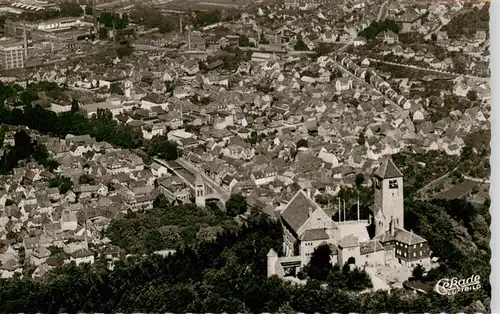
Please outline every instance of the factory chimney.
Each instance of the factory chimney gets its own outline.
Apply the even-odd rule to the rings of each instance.
[[[92,0],[92,10],[93,20],[94,34],[97,36],[99,30],[98,29],[97,13],[96,10],[96,1],[98,0]]]
[[[184,33],[183,32],[183,25],[182,16],[182,12],[179,12],[179,21],[180,25],[179,23],[180,30],[180,34]]]
[[[24,52],[24,61],[23,63],[25,67],[28,57],[28,52],[27,39],[26,28],[26,24],[24,21],[23,28],[23,34]]]
[[[342,199],[338,198],[338,221],[340,224],[341,220],[341,216],[342,212],[341,207],[341,200]]]
[[[343,200],[343,213],[344,223],[346,220],[346,207],[345,200]]]
[[[188,27],[188,49],[191,50],[191,23],[189,22]],[[191,13],[191,9],[189,12],[189,16],[190,18],[192,14]],[[189,21],[189,18],[188,20]]]
[[[358,196],[357,203],[357,219],[359,223],[360,220],[360,205],[359,198]]]
[[[116,40],[116,32],[115,21],[114,17],[112,21],[113,39],[113,45],[114,57],[118,56],[117,55]],[[115,16],[116,15],[114,9],[113,12],[113,16]]]

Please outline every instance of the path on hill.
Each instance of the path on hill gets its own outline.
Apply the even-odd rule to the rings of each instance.
[[[484,77],[467,74],[464,74],[435,69],[423,67],[409,64],[405,64],[393,62],[385,61],[377,59],[371,58],[367,58],[370,62],[374,62],[391,65],[409,68],[419,70],[433,72],[435,72],[446,75],[460,76],[467,77],[467,78],[486,82],[489,81],[489,77]]]
[[[456,168],[433,180],[425,185],[416,192],[416,195],[421,195],[421,198],[423,198],[423,196],[422,194],[426,192],[430,187],[436,183],[446,178],[451,174],[459,168],[457,166]]]
[[[366,266],[365,270],[369,275],[371,279],[373,286],[373,290],[384,290],[388,291],[392,289],[391,288],[384,280],[377,276],[377,272],[375,268],[367,267]]]

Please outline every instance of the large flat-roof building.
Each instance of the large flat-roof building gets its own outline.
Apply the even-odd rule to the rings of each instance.
[[[65,17],[49,20],[40,21],[34,22],[29,22],[21,21],[17,20],[7,19],[4,24],[5,32],[6,36],[10,36],[13,37],[18,36],[22,36],[24,30],[31,36],[32,32],[50,33],[65,30],[69,30],[75,28],[79,28],[82,24],[81,18],[75,17]]]
[[[19,40],[10,40],[8,41],[0,41],[0,68],[6,70],[13,69],[24,68],[25,64],[24,49],[24,45],[23,41]]]
[[[58,7],[54,1],[34,0],[19,0],[17,1],[13,1],[11,2],[11,6],[15,8],[19,8],[28,11],[42,11],[48,9],[54,9]]]
[[[107,102],[102,102],[96,103],[86,104],[81,107],[82,111],[85,112],[86,116],[91,119],[92,115],[97,114],[98,109],[101,109],[106,110],[106,109],[110,110],[113,116],[114,117],[119,114],[123,112],[123,107],[121,104],[117,104],[106,101]]]

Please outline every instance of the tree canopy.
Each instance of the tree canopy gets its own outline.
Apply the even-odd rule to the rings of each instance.
[[[239,47],[254,47],[254,45],[249,39],[246,35],[242,34],[239,36],[238,43]]]
[[[333,45],[326,43],[320,42],[315,49],[317,56],[323,56],[328,54],[334,51],[334,49]]]
[[[320,280],[326,280],[333,266],[330,260],[330,255],[333,253],[328,245],[321,245],[316,248],[312,254],[310,262],[307,268],[307,273],[310,278]]]
[[[195,22],[194,26],[198,27],[201,27],[214,24],[220,22],[221,20],[221,12],[218,10],[213,10],[209,11],[201,11],[196,13]]]
[[[128,14],[124,14],[122,18],[120,15],[115,13],[108,12],[104,12],[100,14],[99,18],[99,22],[108,28],[123,29],[127,27],[129,19]]]
[[[398,24],[392,20],[388,19],[385,20],[380,22],[373,22],[366,28],[361,31],[358,35],[365,38],[365,39],[370,40],[375,39],[379,33],[386,31],[391,31],[395,33],[399,33],[400,28]]]
[[[309,49],[307,45],[305,44],[303,40],[299,38],[295,44],[294,46],[294,50],[299,51],[309,51]]]
[[[156,135],[150,140],[147,150],[148,154],[156,156],[168,160],[176,160],[179,156],[179,151],[176,143],[168,140],[167,136],[161,135]]]
[[[225,205],[228,215],[232,216],[236,216],[245,213],[247,210],[247,202],[245,197],[244,197],[240,194],[233,194],[226,203]]]
[[[221,226],[222,230],[232,230],[235,226],[234,220],[227,215],[220,211],[209,211],[199,208],[192,204],[176,206],[168,204],[160,196],[155,203],[156,207],[152,210],[142,213],[133,213],[127,214],[124,218],[113,220],[107,230],[106,235],[111,239],[113,243],[130,253],[149,253],[153,251],[168,249],[177,249],[186,246],[192,246],[207,239],[202,234],[198,235],[201,229],[207,237],[207,227]]]
[[[58,188],[60,193],[63,194],[67,193],[73,186],[73,184],[70,178],[68,177],[58,176],[54,178],[48,180],[49,187]]]
[[[177,25],[173,21],[164,16],[160,11],[148,6],[136,4],[129,17],[132,22],[139,25],[142,25],[148,28],[158,28],[161,33],[167,33],[174,29],[174,25]]]
[[[12,171],[14,168],[18,166],[19,161],[24,160],[33,160],[46,167],[51,171],[55,170],[58,166],[58,163],[52,159],[50,159],[46,147],[32,140],[25,130],[20,130],[14,134],[14,140],[15,144],[14,147],[8,147],[7,150],[0,159],[0,174],[6,174]]]
[[[490,5],[487,1],[484,6],[480,9],[476,8],[466,8],[458,14],[452,18],[450,22],[444,26],[443,30],[445,30],[450,38],[456,39],[462,36],[470,38],[474,37],[476,35],[476,31],[481,31],[489,32],[489,23],[490,19],[489,10]]]
[[[301,139],[297,141],[296,145],[297,149],[303,147],[307,148],[308,147],[308,143],[307,139]]]

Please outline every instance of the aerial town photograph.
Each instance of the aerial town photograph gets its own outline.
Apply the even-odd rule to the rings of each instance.
[[[490,60],[489,1],[379,0],[0,0],[0,313],[487,313],[491,313],[490,257]]]

